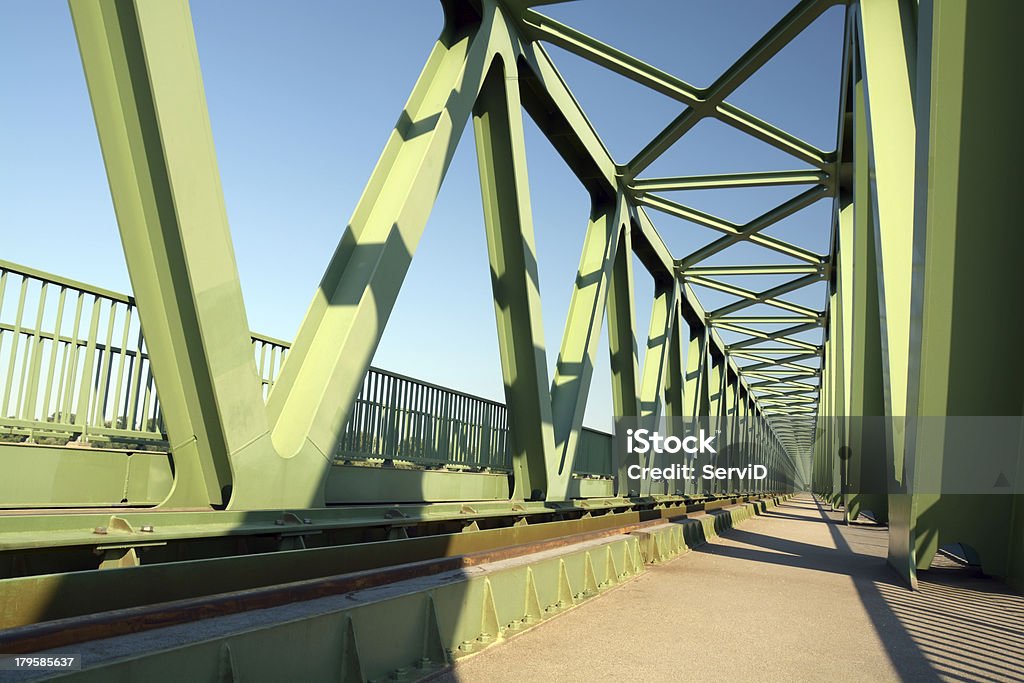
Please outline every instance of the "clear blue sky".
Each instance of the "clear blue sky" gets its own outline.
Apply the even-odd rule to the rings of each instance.
[[[228,212],[251,328],[291,340],[378,156],[441,27],[440,3],[423,0],[326,1],[192,0],[192,11]],[[0,0],[0,258],[125,292],[130,289],[68,9],[65,0]],[[500,400],[503,396],[472,132],[467,131],[457,152],[377,354],[375,365]],[[547,13],[697,85],[707,85],[795,3],[775,0],[583,0],[543,9]],[[834,146],[843,12],[840,6],[830,10],[729,100],[827,150]],[[537,129],[527,121],[527,147],[549,365],[554,368],[588,212],[587,195]],[[617,160],[626,161],[679,112],[679,104],[551,47],[552,56]],[[647,176],[802,168],[798,161],[713,121],[705,121],[647,170]],[[734,221],[747,221],[804,188],[693,191],[674,199]],[[767,231],[820,252],[827,250],[830,204],[822,201]],[[678,257],[717,236],[704,229],[652,212],[668,245]],[[611,406],[606,343],[602,342],[586,423],[609,429]],[[786,259],[743,244],[708,263]],[[650,309],[651,283],[637,274],[637,313],[645,321]],[[821,309],[823,289],[815,288],[787,298]],[[699,291],[710,308],[733,299]]]

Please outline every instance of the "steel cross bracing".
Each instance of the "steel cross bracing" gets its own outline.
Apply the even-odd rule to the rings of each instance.
[[[705,313],[703,323],[712,330],[728,330],[747,338],[724,347],[725,355],[739,374],[740,382],[791,455],[806,459],[811,449],[818,403],[824,346],[799,340],[794,335],[825,327],[825,312],[788,302],[779,296],[829,279],[834,250],[822,255],[762,232],[767,228],[825,197],[838,201],[837,150],[824,151],[724,101],[738,87],[832,5],[839,2],[801,1],[708,88],[699,89],[573,28],[527,8],[519,21],[527,37],[550,43],[681,102],[684,111],[627,163],[618,166],[619,175],[638,215],[645,206],[723,234],[721,238],[675,260],[677,276],[686,292],[693,292],[687,285],[699,285],[738,297],[739,301]],[[638,176],[701,120],[710,116],[787,153],[814,168],[771,172],[743,172],[702,176],[647,178]],[[741,226],[660,196],[657,192],[777,185],[811,185],[807,190]],[[699,264],[740,241],[748,241],[799,261],[806,265],[740,264],[705,268]],[[793,279],[763,291],[752,291],[714,278],[760,274],[793,275]],[[753,304],[766,304],[790,315],[747,317],[737,314]],[[775,326],[788,323],[784,329],[757,329],[759,325]]]
[[[255,364],[221,190],[189,9],[185,0],[71,0],[71,9],[131,279],[175,466],[175,481],[164,507],[223,506],[241,510],[323,505],[327,470],[465,124],[474,125],[509,423],[515,500],[566,500],[602,324],[607,312],[615,414],[653,420],[662,415],[744,416],[755,426],[751,459],[770,465],[773,485],[804,486],[820,389],[823,347],[799,337],[825,325],[825,310],[788,302],[785,295],[831,278],[833,258],[765,234],[765,229],[823,198],[837,199],[837,152],[819,149],[727,102],[734,91],[836,1],[803,0],[707,88],[697,88],[532,9],[547,3],[512,0],[443,0],[446,22],[320,284],[267,402]],[[554,378],[547,377],[523,133],[524,108],[589,192],[593,203]],[[612,158],[542,45],[554,44],[680,102],[680,115],[625,164]],[[692,177],[646,178],[641,175],[662,153],[709,116],[789,154],[808,169]],[[806,184],[809,189],[746,224],[735,224],[658,195],[670,190]],[[678,216],[722,235],[692,254],[671,254],[647,209]],[[655,281],[655,294],[642,373],[639,369],[632,271],[634,253]],[[708,268],[703,261],[744,240],[797,261],[796,265],[744,264]],[[728,283],[729,275],[792,275],[785,283],[760,291]],[[709,311],[696,299],[695,285],[733,295],[737,302]],[[779,315],[743,315],[755,303],[776,308]],[[737,333],[742,339],[726,345],[719,331]],[[628,491],[619,462],[619,495]]]

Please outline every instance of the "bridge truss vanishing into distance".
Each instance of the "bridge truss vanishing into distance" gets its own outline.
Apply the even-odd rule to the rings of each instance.
[[[1013,205],[1020,141],[1003,79],[1018,58],[1009,32],[1022,10],[1010,1],[802,0],[708,87],[699,88],[541,13],[550,0],[443,0],[445,23],[291,344],[256,334],[248,326],[220,182],[189,7],[183,0],[71,0],[70,5],[131,282],[133,297],[0,260],[0,503],[9,513],[0,515],[0,652],[27,652],[360,589],[374,593],[330,612],[102,662],[77,674],[87,681],[127,675],[164,679],[212,680],[289,675],[295,680],[417,678],[609,588],[797,491],[812,490],[853,519],[864,509],[889,526],[888,562],[913,586],[940,546],[960,542],[993,575],[1024,585],[1024,506],[1021,494],[915,492],[914,477],[943,468],[943,453],[923,448],[912,423],[878,433],[861,426],[859,416],[1019,416],[1022,409],[1024,242]],[[474,130],[506,403],[502,404],[369,367],[462,133],[471,120]],[[630,460],[608,435],[582,427],[603,324],[608,329],[614,413],[654,427],[662,417],[728,419],[745,431],[740,461],[766,465],[767,481],[629,480]],[[730,103],[735,91],[820,16],[837,6],[846,16],[834,150],[816,147]],[[548,378],[525,152],[524,110],[584,186],[592,202],[554,377]],[[631,159],[613,159],[543,46],[551,44],[677,101],[680,114]],[[646,169],[709,117],[791,156],[793,166],[773,171],[651,178]],[[799,185],[791,199],[740,224],[686,206],[685,191]],[[775,236],[771,227],[817,202],[832,203],[827,254]],[[708,239],[692,253],[672,253],[656,227],[662,214],[701,227]],[[633,282],[636,263],[654,280],[650,320],[637,320]],[[725,258],[740,243],[761,246],[762,263]],[[818,287],[819,304],[795,303],[793,294]],[[300,640],[302,663],[279,645]],[[728,303],[704,306],[702,291]]]

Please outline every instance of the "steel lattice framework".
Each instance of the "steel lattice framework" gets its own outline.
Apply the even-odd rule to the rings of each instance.
[[[690,415],[721,410],[712,400],[724,406],[727,414],[733,414],[733,404],[721,396],[733,391],[751,399],[750,410],[764,417],[790,457],[800,457],[809,452],[818,405],[823,347],[794,337],[824,327],[825,313],[778,297],[830,278],[832,254],[818,254],[784,240],[764,234],[764,230],[821,199],[838,197],[837,171],[839,158],[837,151],[823,151],[727,102],[728,97],[835,2],[800,2],[707,88],[701,89],[527,7],[516,23],[525,38],[553,44],[684,104],[683,111],[628,162],[617,165],[621,193],[626,197],[634,224],[650,225],[647,207],[721,233],[722,237],[686,255],[673,255],[675,273],[681,286],[680,305],[702,311],[704,316],[690,324],[703,329],[703,340],[694,346],[691,333],[691,349],[702,356],[686,370],[700,377],[689,389],[692,393],[709,392],[708,404],[689,403]],[[811,168],[770,172],[745,172],[704,176],[645,178],[640,174],[706,117],[712,117],[797,159]],[[810,188],[743,225],[682,205],[657,193],[668,191],[809,184]],[[706,260],[743,240],[770,249],[803,265],[740,264],[715,267],[700,265]],[[711,311],[690,304],[694,292],[688,285],[699,285],[734,296],[739,300]],[[721,281],[721,276],[785,275],[794,277],[761,292]],[[757,303],[773,306],[781,315],[743,316],[741,311]],[[716,346],[725,354],[727,372],[715,368],[707,350]],[[743,336],[741,340],[724,345],[714,332],[723,329]],[[693,321],[693,315],[682,315],[682,322]]]
[[[473,551],[505,564],[501,579],[467,571],[442,589],[433,584],[335,612],[330,627],[313,631],[302,618],[283,625],[299,643],[316,636],[326,655],[312,662],[303,648],[269,648],[257,629],[238,635],[247,665],[265,673],[297,661],[354,681],[422,672],[552,616],[804,488],[845,509],[849,521],[868,508],[888,527],[888,562],[912,585],[943,543],[963,543],[988,573],[1024,585],[1024,456],[1018,443],[991,490],[915,489],[917,476],[950,477],[951,440],[918,417],[1019,416],[1024,412],[1023,233],[1018,227],[1021,139],[1009,78],[1018,73],[1024,4],[1010,0],[802,0],[707,88],[699,88],[541,13],[553,0],[442,0],[446,23],[376,165],[292,343],[254,335],[247,324],[187,0],[71,0],[70,7],[135,298],[0,260],[0,305],[16,300],[13,322],[0,321],[0,437],[28,437],[23,443],[0,443],[0,506],[18,510],[0,516],[1,629],[35,624],[110,609],[329,577],[343,567],[391,568],[430,560],[443,572]],[[463,131],[473,123],[506,405],[369,368]],[[603,325],[608,329],[614,413],[654,424],[662,417],[743,418],[745,461],[767,465],[770,477],[743,490],[643,479],[638,491],[627,485],[625,454],[578,473],[586,441],[609,450],[610,436],[582,429]],[[738,88],[829,8],[845,10],[835,149],[822,150],[730,103]],[[526,157],[525,112],[589,193],[590,211],[554,377],[548,377]],[[550,44],[677,101],[679,115],[628,161],[613,159],[544,47]],[[648,178],[651,165],[708,118],[790,155],[799,169]],[[347,437],[353,452],[400,460],[393,423],[348,429],[355,417],[388,400],[387,413],[465,422],[478,438],[477,470],[458,466],[469,446],[425,453],[408,468],[356,466],[336,456]],[[694,189],[805,186],[796,196],[744,224],[711,215],[665,196]],[[818,253],[769,233],[770,227],[819,201],[832,202],[829,253]],[[678,218],[717,236],[691,253],[672,253],[656,227]],[[507,551],[582,536],[605,543],[509,565]],[[227,637],[208,641],[195,678],[236,675]],[[90,434],[166,441],[164,451],[82,447],[67,441]],[[181,676],[161,652],[109,662],[160,676]],[[655,282],[650,321],[637,320],[634,267]],[[768,263],[721,262],[725,251],[746,242],[779,256]],[[792,294],[818,286],[828,291],[820,306],[793,303]],[[994,446],[981,434],[968,458],[989,463]],[[46,329],[46,292],[59,291],[55,325]],[[717,308],[701,304],[704,289],[732,298]],[[44,430],[70,438],[51,446],[31,440]],[[64,621],[51,621],[40,638],[63,637]],[[886,429],[871,431],[858,418],[881,418]],[[777,278],[768,289],[747,285],[759,276]],[[64,314],[75,319],[72,334],[61,332]]]
[[[178,474],[167,505],[213,502],[243,508],[322,502],[323,474],[379,339],[462,131],[470,118],[474,125],[513,451],[514,498],[564,500],[567,492],[602,323],[608,318],[616,415],[656,419],[660,415],[747,417],[765,452],[756,455],[784,479],[805,481],[819,398],[823,347],[797,337],[825,325],[825,311],[789,302],[784,295],[833,277],[832,258],[766,234],[765,229],[824,197],[838,201],[838,153],[817,148],[729,103],[726,98],[836,1],[801,1],[706,89],[698,88],[537,12],[532,1],[445,1],[446,25],[364,191],[264,409],[252,354],[216,164],[188,7],[178,3],[72,2],[72,10],[136,299],[153,365]],[[591,215],[555,374],[547,378],[523,133],[525,109],[592,196]],[[551,43],[679,101],[681,113],[628,163],[613,160],[541,43]],[[640,175],[657,157],[709,116],[791,155],[809,169],[692,177],[645,178]],[[805,191],[742,226],[680,204],[658,194],[670,190],[807,184]],[[671,254],[646,210],[676,215],[722,235],[691,254]],[[647,344],[638,352],[634,333],[633,253],[655,280],[655,294]],[[709,268],[704,260],[743,240],[776,251],[797,265],[742,264]],[[760,292],[729,283],[723,276],[787,275],[788,281]],[[733,296],[736,302],[706,311],[693,292],[697,284]],[[743,316],[755,304],[771,305],[780,315]],[[726,345],[718,332],[728,330],[742,339]],[[637,353],[645,353],[641,377]]]
[[[615,414],[654,421],[662,416],[746,418],[748,460],[770,467],[769,491],[812,485],[834,497],[878,479],[887,493],[870,504],[895,513],[891,561],[908,577],[935,552],[938,534],[921,531],[915,506],[925,499],[899,489],[938,455],[917,453],[917,436],[895,429],[868,449],[848,417],[1019,413],[1020,402],[1009,388],[981,400],[1014,347],[969,366],[991,368],[989,381],[972,384],[951,348],[926,342],[974,332],[947,312],[969,292],[977,292],[976,310],[988,309],[992,291],[1014,291],[1013,268],[974,267],[966,230],[993,231],[1011,259],[1017,244],[997,228],[1011,219],[1002,197],[970,184],[975,148],[1000,159],[998,137],[975,122],[995,110],[976,103],[1000,100],[988,83],[1013,56],[991,57],[982,47],[986,35],[1003,36],[998,18],[1008,5],[904,0],[801,0],[707,88],[699,88],[541,13],[544,0],[443,0],[446,22],[348,224],[268,396],[256,364],[221,189],[189,8],[186,2],[72,0],[71,9],[121,235],[174,465],[174,481],[162,507],[303,508],[324,506],[328,472],[462,132],[473,122],[508,418],[512,496],[501,504],[568,501],[601,329],[607,320]],[[835,149],[822,150],[728,102],[738,88],[829,8],[846,10]],[[554,376],[547,372],[525,148],[524,111],[590,194],[590,215]],[[552,45],[679,102],[679,114],[631,159],[613,159],[543,45]],[[700,176],[646,177],[643,172],[704,119],[714,119],[791,156],[797,168]],[[805,185],[800,193],[745,224],[725,220],[668,198],[669,191]],[[817,253],[769,233],[772,226],[819,201],[832,201],[829,253]],[[691,253],[672,254],[651,216],[679,218],[719,236]],[[636,320],[633,257],[655,281],[651,320]],[[741,242],[778,254],[778,262],[711,264]],[[617,497],[696,493],[662,482],[630,490],[619,458]],[[828,293],[820,307],[794,303],[791,295],[824,283]],[[730,298],[723,306],[705,307],[696,294],[705,289]],[[746,285],[759,275],[783,279],[767,289]],[[942,273],[953,273],[959,299],[943,288]],[[964,206],[995,220],[960,219]],[[955,379],[960,393],[978,400],[960,405],[951,391]],[[851,515],[868,496],[848,500]],[[636,332],[647,325],[646,341],[638,345]]]

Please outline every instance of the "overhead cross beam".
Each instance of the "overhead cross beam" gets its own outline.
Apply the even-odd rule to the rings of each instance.
[[[657,178],[637,178],[628,184],[629,188],[638,195],[656,192],[730,188],[783,186],[808,184],[823,185],[829,183],[830,175],[822,171],[793,170],[791,171],[755,172]]]

